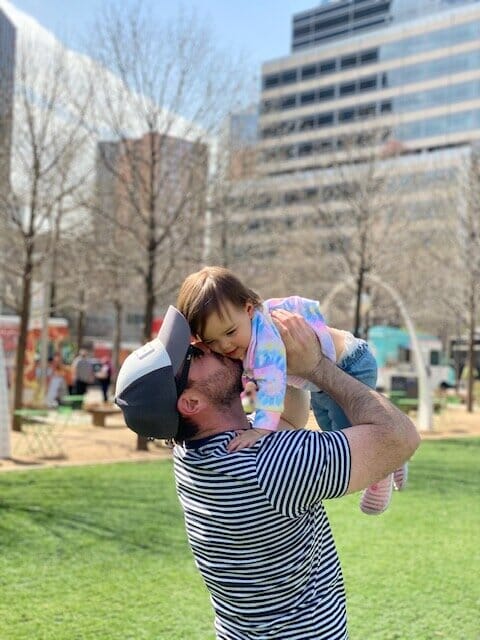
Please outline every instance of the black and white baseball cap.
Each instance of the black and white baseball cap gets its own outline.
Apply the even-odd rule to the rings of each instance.
[[[117,378],[115,394],[115,402],[121,409],[128,427],[138,434],[149,438],[166,439],[174,437],[178,431],[179,419],[177,408],[177,390],[176,377],[181,371],[191,340],[191,333],[185,317],[174,307],[170,306],[165,314],[161,328],[156,338],[131,353],[122,364]]]

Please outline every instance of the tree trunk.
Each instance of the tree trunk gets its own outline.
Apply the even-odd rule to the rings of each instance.
[[[354,328],[353,333],[355,337],[360,337],[361,313],[361,300],[363,291],[364,281],[364,269],[363,264],[361,264],[357,280],[355,310]]]
[[[367,259],[367,244],[368,240],[366,231],[362,231],[360,235],[360,249],[359,254],[360,262],[357,277],[357,283],[355,307],[355,315],[353,335],[360,338],[361,314],[361,305],[365,279],[365,274],[368,270]]]
[[[56,309],[57,304],[56,299],[57,295],[56,284],[53,280],[50,285],[50,310],[49,317],[55,318],[57,314]]]
[[[121,338],[122,336],[122,322],[123,308],[121,302],[115,301],[114,305],[115,311],[115,320],[112,350],[112,365],[113,369],[112,376],[112,383],[115,384],[120,365]]]
[[[31,292],[33,269],[32,257],[33,251],[33,247],[30,242],[27,246],[26,259],[23,278],[22,307],[20,322],[20,328],[16,356],[15,386],[14,399],[14,411],[22,408],[23,404],[23,389],[24,377],[25,355],[27,343],[27,337],[30,314]],[[14,415],[12,426],[14,431],[21,431],[21,419]]]
[[[475,346],[475,318],[476,311],[475,288],[473,281],[470,285],[469,316],[469,333],[468,356],[467,360],[468,364],[467,402],[467,411],[471,413],[474,407],[474,385],[476,369]]]
[[[82,348],[84,338],[85,320],[84,301],[85,303],[85,293],[82,288],[79,292],[79,308],[77,317],[76,330],[76,347],[77,351]]]
[[[83,309],[80,309],[78,313],[77,320],[76,335],[76,339],[77,351],[82,348],[84,337],[85,317],[85,313]]]
[[[148,249],[148,258],[147,273],[145,277],[145,312],[143,337],[145,342],[151,341],[151,336],[155,303],[155,295],[154,286],[156,261],[154,240],[152,240]]]
[[[221,232],[221,245],[222,267],[229,268],[229,262],[228,253],[229,249],[228,242],[228,230],[227,217],[224,210],[222,213]]]
[[[147,275],[145,279],[145,290],[146,300],[144,326],[144,338],[145,342],[150,341],[151,337],[153,320],[153,315],[155,303],[154,283],[155,267],[155,251],[152,243],[149,248],[148,257],[148,268]],[[137,450],[148,451],[148,439],[142,436],[137,436]]]

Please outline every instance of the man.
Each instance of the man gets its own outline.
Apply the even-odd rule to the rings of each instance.
[[[302,318],[284,311],[274,312],[275,323],[286,345],[289,372],[310,380],[331,395],[344,410],[354,427],[336,433],[286,429],[262,438],[252,447],[229,454],[227,446],[238,430],[249,428],[239,397],[241,369],[238,362],[211,353],[204,345],[189,346],[190,332],[184,317],[171,306],[157,338],[129,356],[118,374],[116,401],[123,410],[127,424],[140,435],[159,438],[174,437],[177,442],[174,452],[174,468],[178,495],[183,508],[188,538],[197,565],[211,594],[218,640],[280,639],[285,640],[347,639],[344,583],[338,557],[322,501],[366,488],[403,464],[416,450],[420,439],[412,422],[383,397],[349,376],[322,355],[317,338]]]
[[[79,353],[73,361],[71,365],[73,388],[74,393],[78,395],[83,395],[86,393],[88,385],[93,383],[95,379],[93,365],[87,356],[87,351],[84,349],[80,349]]]

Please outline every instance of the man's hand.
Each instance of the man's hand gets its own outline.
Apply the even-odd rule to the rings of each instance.
[[[309,379],[310,374],[314,371],[323,357],[319,341],[313,330],[301,316],[281,309],[272,311],[271,316],[282,338],[286,349],[288,373],[294,375]]]

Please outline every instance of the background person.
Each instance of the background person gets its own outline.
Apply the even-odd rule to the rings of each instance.
[[[101,360],[101,366],[99,370],[95,373],[95,376],[98,381],[101,388],[103,397],[103,400],[106,404],[108,401],[108,393],[111,382],[112,369],[111,364],[109,358],[105,356]]]
[[[83,395],[87,392],[88,385],[93,384],[95,380],[93,364],[88,357],[88,352],[84,349],[80,349],[79,353],[73,361],[71,365],[73,390],[74,388],[74,394],[79,395]]]
[[[62,399],[68,392],[66,377],[66,370],[62,360],[62,357],[60,353],[55,353],[50,363],[51,374],[48,383],[46,398],[46,404],[50,407],[55,407],[62,403]]]
[[[322,355],[316,335],[301,317],[281,310],[272,314],[284,342],[291,374],[302,376],[330,394],[339,403],[354,426],[342,431],[329,432],[283,429],[257,441],[252,447],[231,453],[227,448],[239,430],[250,429],[240,399],[242,367],[240,361],[214,354],[202,344],[201,349],[190,346],[190,329],[182,314],[170,306],[157,338],[134,352],[124,361],[117,380],[116,399],[130,428],[142,436],[160,438],[175,437],[174,468],[177,491],[184,512],[187,534],[197,565],[209,590],[214,609],[217,640],[252,640],[256,638],[280,638],[284,640],[345,640],[347,636],[345,594],[342,571],[322,500],[358,491],[386,476],[407,460],[421,442],[412,421],[382,396],[348,375]]]

